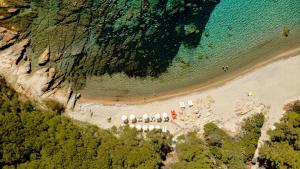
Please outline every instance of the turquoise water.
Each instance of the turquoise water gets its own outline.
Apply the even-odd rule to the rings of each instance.
[[[150,78],[140,79],[129,78],[121,74],[110,77],[95,77],[88,81],[87,86],[82,92],[87,95],[92,96],[116,96],[120,97],[143,96],[152,96],[161,94],[163,92],[169,92],[176,89],[204,82],[213,77],[215,77],[224,73],[220,68],[225,65],[235,68],[244,66],[248,60],[254,59],[265,56],[253,55],[247,55],[247,59],[243,54],[255,50],[261,45],[265,44],[271,41],[283,41],[282,44],[286,43],[282,38],[282,31],[285,26],[291,30],[289,37],[293,44],[300,45],[300,13],[300,0],[221,0],[211,15],[201,39],[197,48],[189,48],[182,45],[174,61],[173,66],[170,67],[167,72],[157,79]],[[277,50],[275,46],[268,50]]]
[[[219,60],[226,60],[227,57],[234,56],[238,57],[238,54],[246,51],[272,38],[280,33],[284,26],[290,28],[300,23],[300,0],[258,0],[254,1],[246,0],[222,0],[218,6],[215,9],[211,16],[207,25],[204,31],[209,33],[209,37],[203,36],[202,37],[200,44],[197,49],[189,49],[183,48],[180,55],[185,56],[189,53],[190,61],[204,63],[195,59],[199,53],[212,58],[218,57]],[[212,47],[207,47],[211,44]]]

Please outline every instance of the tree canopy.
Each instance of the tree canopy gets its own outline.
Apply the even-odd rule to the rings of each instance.
[[[205,125],[204,130],[204,139],[202,139],[194,132],[188,134],[184,136],[178,137],[177,152],[180,161],[172,166],[175,169],[186,168],[190,169],[197,168],[219,168],[240,169],[247,168],[247,164],[252,160],[254,153],[256,149],[258,140],[260,136],[261,130],[260,130],[264,122],[264,115],[261,113],[245,119],[241,130],[239,134],[233,137],[213,123],[209,123]]]
[[[283,169],[288,168],[300,168],[300,101],[296,101],[291,107],[281,120],[281,122],[275,124],[276,129],[268,131],[270,137],[270,141],[267,141],[261,148],[259,152],[259,161],[261,165],[267,168]]]

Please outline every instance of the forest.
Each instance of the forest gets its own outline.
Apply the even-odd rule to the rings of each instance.
[[[269,136],[270,136],[270,140],[264,144],[264,146],[260,149],[260,153],[259,160],[261,165],[267,168],[288,168],[295,169],[300,168],[300,101],[297,101],[288,106],[287,112],[281,120],[281,122],[275,124],[275,129],[268,132]]]
[[[257,143],[260,136],[261,131],[260,130],[264,122],[264,115],[262,113],[246,118],[238,135],[236,135],[233,137],[213,123],[209,123],[204,126],[204,137],[202,140],[194,131],[184,136],[181,136],[178,141],[177,150],[178,157],[180,161],[174,164],[171,168],[176,169],[180,169],[184,168],[189,169],[208,168],[219,168],[240,169],[244,169],[251,164],[252,159],[257,146]]]

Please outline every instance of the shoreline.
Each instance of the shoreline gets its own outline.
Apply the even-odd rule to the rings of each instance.
[[[201,92],[210,89],[219,87],[224,85],[229,82],[242,77],[260,68],[275,62],[296,56],[300,54],[300,46],[295,48],[291,49],[269,58],[263,61],[251,63],[245,66],[228,73],[221,75],[217,78],[212,79],[203,83],[190,86],[179,89],[173,93],[167,92],[157,96],[137,97],[122,97],[118,98],[114,97],[111,98],[107,97],[103,97],[83,96],[77,103],[87,103],[85,102],[94,103],[109,105],[123,104],[130,105],[140,105],[158,101],[162,101],[177,97],[188,95],[197,92]]]
[[[203,133],[203,126],[208,123],[212,122],[225,129],[230,133],[234,134],[238,132],[244,119],[254,114],[260,113],[264,113],[266,118],[261,139],[262,140],[268,139],[266,131],[271,128],[274,123],[279,121],[283,113],[283,107],[289,100],[293,100],[300,97],[300,80],[296,72],[300,72],[300,54],[292,58],[294,52],[298,52],[299,48],[276,56],[273,60],[282,59],[278,61],[264,66],[262,66],[270,62],[264,62],[264,64],[260,64],[261,67],[244,75],[229,81],[224,85],[206,90],[201,92],[194,92],[189,94],[168,99],[141,104],[120,104],[108,105],[91,101],[86,102],[79,100],[74,109],[66,113],[67,116],[80,121],[84,121],[98,126],[102,128],[109,128],[122,125],[121,117],[125,114],[128,118],[132,113],[137,117],[141,117],[146,113],[152,117],[156,113],[170,112],[172,110],[176,111],[179,118],[166,122],[160,123],[152,122],[149,124],[156,125],[161,125],[177,136],[186,132],[191,131],[196,129],[199,133]],[[186,106],[189,100],[193,101],[193,106]],[[183,101],[185,109],[179,106]],[[247,95],[251,90],[252,96]],[[112,119],[108,123],[107,119]]]

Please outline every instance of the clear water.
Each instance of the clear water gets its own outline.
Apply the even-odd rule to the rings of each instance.
[[[157,79],[152,78],[140,79],[129,78],[124,75],[120,74],[109,77],[108,76],[93,78],[89,80],[86,87],[81,93],[93,97],[115,97],[154,96],[159,95],[164,92],[169,92],[173,90],[204,82],[211,78],[215,77],[224,73],[221,67],[225,65],[233,69],[244,66],[248,60],[255,59],[262,56],[254,54],[245,56],[243,54],[257,49],[260,45],[265,44],[271,41],[280,41],[282,37],[282,31],[284,27],[291,29],[289,38],[294,39],[295,43],[300,45],[300,28],[300,0],[221,0],[211,15],[200,42],[197,48],[190,48],[181,46],[172,66],[169,68],[168,72],[164,74]],[[276,50],[276,45],[268,50]]]
[[[239,53],[244,52],[273,37],[277,34],[281,32],[284,26],[288,27],[292,27],[300,22],[300,0],[231,0],[222,0],[220,4],[216,8],[212,14],[206,28],[206,32],[209,32],[209,37],[202,36],[201,43],[197,49],[189,51],[194,53],[201,52],[211,57],[224,57],[225,60],[228,54],[238,56]],[[211,43],[212,48],[207,46]],[[188,53],[188,50],[184,51]]]

